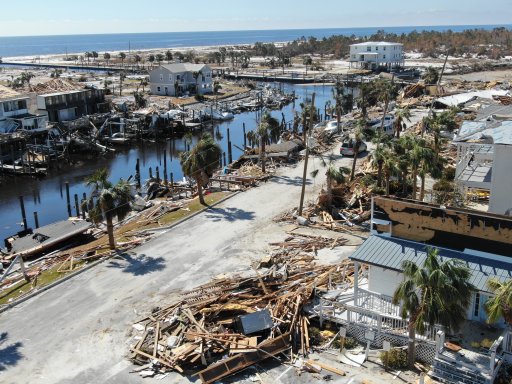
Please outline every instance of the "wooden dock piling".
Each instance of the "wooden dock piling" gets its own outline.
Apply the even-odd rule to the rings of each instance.
[[[23,196],[19,196],[20,205],[22,217],[23,222],[24,230],[27,230],[28,228],[27,220],[26,215],[25,209]]]

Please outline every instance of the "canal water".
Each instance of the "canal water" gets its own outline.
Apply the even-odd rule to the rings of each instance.
[[[22,229],[22,217],[18,196],[24,196],[25,208],[29,227],[34,227],[34,219],[33,212],[37,212],[40,226],[68,218],[65,183],[69,182],[73,216],[75,215],[74,202],[74,194],[78,194],[80,201],[84,192],[89,193],[90,189],[85,186],[84,179],[100,168],[105,167],[109,169],[111,182],[116,182],[121,178],[126,179],[135,174],[136,160],[140,158],[141,180],[148,179],[150,166],[155,176],[155,168],[159,167],[160,177],[163,178],[163,150],[167,150],[167,167],[168,177],[171,171],[175,181],[181,180],[183,175],[179,162],[179,153],[186,149],[186,143],[182,138],[158,143],[144,143],[125,149],[118,149],[115,154],[86,158],[70,166],[64,164],[60,170],[52,170],[48,176],[39,180],[23,177],[6,177],[0,188],[0,241]],[[293,120],[294,111],[301,112],[300,104],[311,100],[312,92],[316,92],[315,106],[320,109],[322,114],[327,101],[332,99],[332,87],[327,85],[281,85],[286,93],[294,92],[298,98],[295,103],[287,106],[280,111],[272,111],[271,114],[281,122],[283,112],[287,123]],[[233,160],[238,159],[243,153],[238,147],[243,148],[243,126],[245,122],[246,132],[254,130],[257,124],[257,112],[248,112],[236,115],[233,120],[217,125],[214,130],[216,139],[227,154],[227,131],[229,127],[232,146]],[[197,143],[198,137],[194,137],[191,148]],[[279,86],[278,83],[270,86]]]

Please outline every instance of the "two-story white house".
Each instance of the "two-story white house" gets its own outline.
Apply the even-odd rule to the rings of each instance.
[[[23,95],[9,88],[0,85],[0,133],[9,133],[18,130],[37,130],[46,129],[47,118],[43,115],[34,115],[29,112],[30,104],[30,97],[26,95]]]
[[[404,66],[403,45],[399,43],[381,42],[364,42],[350,45],[350,55],[349,62],[351,67],[370,69],[374,70],[380,67],[384,67],[390,69]]]
[[[169,64],[161,65],[150,72],[149,78],[150,84],[151,94],[165,96],[179,96],[187,93],[192,94],[203,94],[212,93],[213,87],[212,69],[208,65],[202,64],[180,63]]]

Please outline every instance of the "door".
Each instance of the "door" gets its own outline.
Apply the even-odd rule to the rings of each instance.
[[[166,85],[164,88],[165,95],[168,96],[168,88]]]

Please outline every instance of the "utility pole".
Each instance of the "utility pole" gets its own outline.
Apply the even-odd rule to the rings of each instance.
[[[305,190],[307,175],[307,171],[309,152],[309,145],[306,134],[304,134],[306,150],[305,157],[303,175],[302,186],[298,216],[302,216],[303,206],[305,194]],[[315,94],[313,92],[312,97],[309,120],[309,132],[311,132],[313,125],[313,116],[315,109]],[[305,126],[302,128],[305,130]]]

